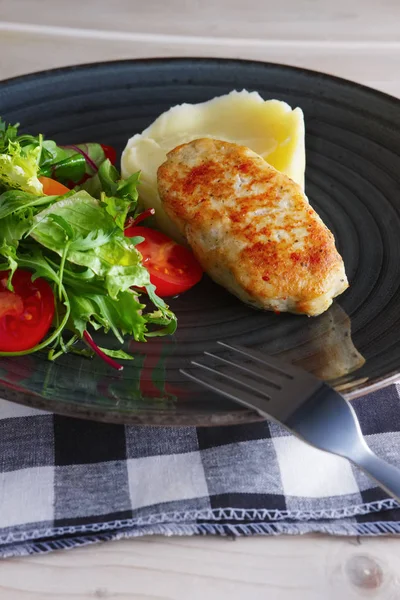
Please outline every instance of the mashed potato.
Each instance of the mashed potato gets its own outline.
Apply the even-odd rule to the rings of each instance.
[[[137,134],[130,138],[123,153],[121,163],[122,176],[127,177],[140,169],[141,179],[139,190],[141,202],[145,208],[154,207],[156,211],[156,217],[159,228],[175,239],[181,241],[180,234],[163,210],[157,188],[157,169],[165,160],[168,152],[179,145],[200,138],[207,137],[235,143],[246,146],[261,156],[270,164],[304,187],[305,155],[303,111],[299,108],[292,109],[286,102],[275,100],[264,101],[258,93],[244,90],[240,92],[234,91],[226,95],[198,104],[184,104],[173,107],[161,115],[141,134]]]

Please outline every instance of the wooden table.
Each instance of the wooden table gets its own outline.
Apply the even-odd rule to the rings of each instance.
[[[276,2],[265,0],[143,0],[0,0],[0,79],[46,68],[102,60],[158,56],[209,56],[250,58],[290,64],[333,73],[400,96],[400,2],[396,0],[280,0]],[[112,598],[143,600],[221,600],[225,599],[322,600],[369,598],[389,600],[400,597],[400,540],[391,538],[331,538],[319,536],[241,539],[234,541],[209,538],[146,538],[103,544],[71,551],[0,562],[0,600],[22,600]]]

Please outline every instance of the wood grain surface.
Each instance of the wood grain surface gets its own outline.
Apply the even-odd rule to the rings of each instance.
[[[301,66],[342,76],[400,96],[400,0],[292,0],[243,2],[238,0],[67,0],[0,0],[0,79],[52,67],[109,59],[163,56],[213,56],[257,59]],[[363,598],[394,600],[400,597],[400,538],[332,538],[321,536],[300,537],[240,538],[235,541],[212,538],[143,538],[96,545],[84,548],[0,562],[0,600],[87,600],[91,598],[150,600],[224,600],[258,599],[287,600],[349,600]]]
[[[382,600],[397,600],[400,594],[399,575],[400,541],[392,538],[379,539],[333,538],[311,537],[241,538],[235,540],[197,537],[193,538],[145,538],[100,544],[95,546],[20,559],[11,559],[0,562],[0,599],[5,600],[43,600],[47,599],[86,600],[92,598],[146,600],[243,600],[287,600],[355,600],[361,598],[372,598]]]

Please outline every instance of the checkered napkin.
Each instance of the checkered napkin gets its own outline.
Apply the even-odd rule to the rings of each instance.
[[[275,424],[264,422],[250,425],[210,428],[168,428],[128,427],[77,420],[35,410],[0,400],[0,557],[22,555],[78,546],[98,541],[152,534],[180,535],[205,534],[240,535],[321,532],[339,535],[374,535],[400,532],[400,505],[374,486],[366,476],[343,459],[309,447]],[[394,385],[353,402],[368,444],[379,455],[400,467],[400,385]]]

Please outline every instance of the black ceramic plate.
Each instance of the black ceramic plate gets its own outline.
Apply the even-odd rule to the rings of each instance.
[[[154,340],[145,345],[125,343],[138,357],[118,375],[97,359],[91,360],[68,355],[51,364],[43,354],[16,358],[0,358],[0,393],[4,398],[66,414],[114,422],[154,424],[224,424],[258,419],[255,414],[185,382],[178,370],[191,358],[199,357],[203,350],[213,349],[218,338],[279,354],[329,380],[351,398],[383,385],[400,373],[400,346],[398,336],[400,317],[400,101],[353,83],[314,72],[272,64],[218,59],[170,59],[103,63],[49,71],[5,81],[0,86],[0,115],[13,122],[19,121],[27,132],[44,133],[62,144],[95,141],[113,145],[121,151],[131,134],[142,131],[162,112],[176,103],[203,101],[236,89],[257,90],[265,99],[277,98],[302,108],[305,114],[307,159],[306,190],[312,204],[335,235],[351,285],[326,314],[316,318],[258,312],[247,307],[206,278],[198,286],[170,303],[180,322],[175,337]]]

